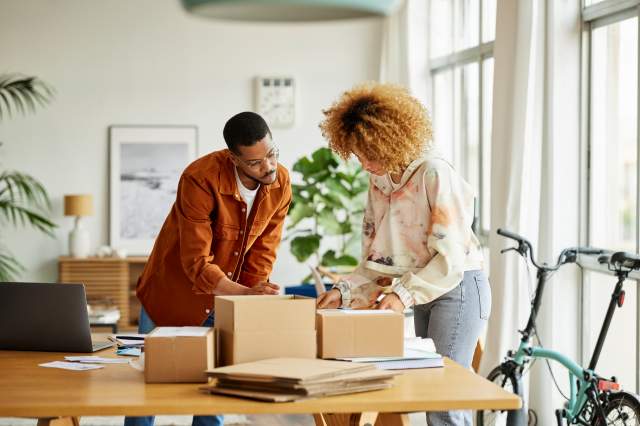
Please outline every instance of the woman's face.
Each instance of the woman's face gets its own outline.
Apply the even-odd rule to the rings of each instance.
[[[378,162],[368,159],[365,154],[364,154],[356,148],[353,148],[353,154],[355,155],[362,166],[366,171],[372,174],[380,176],[386,174],[386,171],[382,165]]]

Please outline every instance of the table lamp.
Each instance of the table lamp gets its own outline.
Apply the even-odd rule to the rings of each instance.
[[[84,227],[82,221],[82,216],[89,216],[93,214],[93,210],[92,195],[83,194],[77,195],[64,195],[64,212],[65,216],[75,216],[75,225],[69,235],[69,252],[71,257],[82,258],[89,256],[90,246],[90,240],[88,231]]]

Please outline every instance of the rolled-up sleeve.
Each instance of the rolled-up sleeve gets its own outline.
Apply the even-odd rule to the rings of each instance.
[[[176,203],[180,249],[180,261],[185,273],[192,283],[192,289],[197,294],[212,294],[219,280],[224,277],[224,273],[219,266],[213,263],[214,257],[211,253],[211,249],[213,242],[213,236],[210,215],[214,208],[214,198],[212,192],[208,190],[205,184],[188,175],[183,175],[179,181]]]

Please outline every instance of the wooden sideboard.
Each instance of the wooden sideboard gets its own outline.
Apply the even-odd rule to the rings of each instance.
[[[148,257],[106,258],[95,257],[83,258],[59,257],[59,274],[58,281],[64,283],[81,283],[85,285],[88,299],[109,299],[119,308],[121,317],[118,323],[118,328],[130,328],[137,324],[140,308],[140,304],[135,294],[135,289],[138,278],[142,272]]]

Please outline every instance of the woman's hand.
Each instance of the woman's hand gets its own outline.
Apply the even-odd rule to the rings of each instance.
[[[376,309],[391,309],[396,312],[402,313],[404,310],[406,308],[396,293],[391,293],[386,295],[377,306]]]
[[[334,288],[320,295],[317,299],[317,309],[332,309],[339,308],[342,303],[342,296],[339,290]]]

